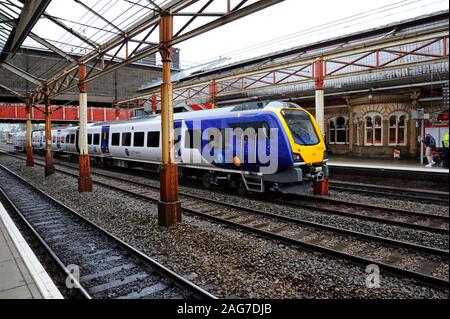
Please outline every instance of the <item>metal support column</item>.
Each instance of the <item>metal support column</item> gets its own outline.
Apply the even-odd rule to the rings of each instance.
[[[324,139],[325,139],[325,128],[324,103],[324,89],[323,89],[325,73],[325,67],[324,62],[322,58],[317,58],[313,66],[313,75],[315,82],[315,116],[320,130]],[[323,180],[314,182],[313,185],[314,194],[323,196],[329,194],[329,179],[327,175]]]
[[[79,100],[79,147],[80,151],[79,160],[79,166],[78,189],[79,192],[92,192],[92,179],[90,175],[90,158],[88,152],[87,125],[87,85],[85,81],[86,73],[86,67],[84,64],[80,64],[78,73],[79,79],[79,89],[80,93]]]
[[[418,128],[419,124],[416,119],[411,119],[409,123],[409,141],[410,145],[409,150],[410,156],[414,157],[413,158],[417,157],[418,153],[418,143],[419,145],[418,139],[419,135],[418,132]],[[411,98],[411,102],[412,110],[417,110],[419,106],[419,104],[418,100],[421,94],[420,91],[413,91],[410,96]]]
[[[49,88],[47,84],[45,84],[43,89],[44,91],[45,116],[45,176],[53,175],[54,169],[52,149],[52,144],[51,123],[51,117],[52,111],[50,105],[50,99],[49,94],[50,96]]]
[[[160,226],[169,226],[181,222],[181,204],[178,198],[178,167],[175,163],[174,158],[174,129],[173,106],[173,93],[171,81],[172,35],[173,37],[173,16],[169,14],[162,14],[159,25],[160,29],[160,41],[159,50],[162,58],[163,68],[163,82],[161,86],[161,122],[162,144],[162,164],[160,168],[160,200],[158,206],[158,221]]]
[[[155,115],[157,111],[157,99],[156,95],[152,95],[151,100],[151,102],[152,114]]]
[[[214,108],[216,107],[217,97],[217,84],[214,79],[213,79],[210,85],[210,97],[212,105],[212,108]]]
[[[115,119],[117,122],[120,118],[120,107],[119,105],[115,105],[114,109],[115,111]]]
[[[324,126],[324,92],[323,88],[324,82],[324,62],[322,58],[317,58],[314,64],[314,69],[315,91],[315,114],[316,120],[321,131],[323,136],[325,133]]]
[[[351,105],[350,104],[346,104],[348,105],[348,118],[349,131],[348,138],[349,142],[348,147],[348,152],[351,154],[353,152],[354,134],[354,127],[355,127],[353,115],[353,110]]]
[[[26,99],[26,150],[27,154],[26,165],[28,167],[32,167],[34,166],[34,162],[32,144],[31,136],[32,132],[31,115],[31,111],[32,105],[30,99]]]

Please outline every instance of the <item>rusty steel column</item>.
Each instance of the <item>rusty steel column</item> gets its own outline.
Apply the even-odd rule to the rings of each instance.
[[[79,166],[78,189],[79,192],[92,192],[92,179],[90,175],[90,158],[88,152],[87,125],[87,85],[85,81],[86,73],[86,66],[83,64],[79,64],[79,69],[78,73],[79,81],[78,85],[80,93],[79,100],[79,147],[80,151],[79,160]]]
[[[151,99],[152,113],[154,116],[157,112],[157,99],[156,95],[152,95]]]
[[[348,112],[348,121],[349,129],[348,138],[349,142],[348,147],[348,152],[351,153],[353,152],[354,138],[354,125],[353,110],[351,105],[347,102]]]
[[[27,154],[26,165],[28,167],[33,167],[34,165],[33,151],[32,144],[31,136],[32,132],[31,115],[31,111],[32,105],[30,99],[26,99],[26,150]]]
[[[161,86],[161,118],[162,152],[162,163],[160,169],[160,200],[158,206],[158,222],[160,226],[169,226],[181,222],[181,204],[178,198],[178,167],[175,163],[174,158],[174,129],[173,106],[173,93],[171,81],[171,69],[172,47],[171,41],[173,34],[173,16],[169,14],[162,14],[159,26],[160,28],[160,41],[159,50],[162,58],[163,68],[163,82]]]
[[[52,149],[52,144],[51,123],[51,116],[52,112],[50,104],[50,99],[49,95],[50,95],[49,89],[47,83],[44,86],[44,93],[45,115],[45,176],[51,175],[55,172],[54,169]]]
[[[322,58],[317,58],[315,62],[314,61],[313,75],[315,82],[315,114],[316,120],[321,131],[323,136],[325,134],[324,127],[325,127],[324,120],[324,92],[323,88],[324,82],[324,62]]]
[[[120,118],[120,107],[119,105],[115,105],[114,107],[115,115],[115,119],[117,122]]]
[[[212,108],[214,108],[216,107],[217,97],[217,83],[213,79],[211,83],[210,86],[210,97],[212,105]]]
[[[324,87],[325,69],[325,63],[321,57],[317,58],[313,65],[313,77],[315,81],[315,117],[322,135],[325,140],[325,131],[324,98],[324,92],[323,85]],[[323,180],[314,182],[313,187],[314,195],[318,195],[323,196],[329,194],[329,176],[323,178]]]

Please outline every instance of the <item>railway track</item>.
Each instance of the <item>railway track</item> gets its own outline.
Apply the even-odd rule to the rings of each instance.
[[[440,215],[401,209],[393,208],[361,203],[352,202],[326,197],[319,197],[306,195],[284,196],[281,198],[272,196],[268,198],[256,195],[252,197],[256,200],[296,208],[310,209],[329,214],[359,219],[417,230],[440,234],[449,235],[449,217]],[[100,172],[93,168],[91,173],[95,173],[97,176],[112,177],[106,173]],[[65,163],[57,163],[61,166],[77,170],[78,166]],[[14,153],[7,153],[7,155],[22,159],[22,157]]]
[[[326,213],[331,214],[356,218],[374,222],[392,225],[423,231],[447,235],[449,234],[449,217],[440,215],[386,207],[368,204],[350,202],[333,198],[323,197],[318,197],[306,195],[297,195],[293,197],[286,196],[281,199],[277,198],[261,199],[271,203],[276,203],[280,205],[289,206],[296,208],[312,209]]]
[[[72,280],[74,284],[85,298],[116,298],[123,299],[150,298],[154,299],[189,298],[214,298],[214,296],[145,255],[84,218],[63,204],[38,189],[2,165],[0,165],[0,194],[7,209],[18,216],[59,266]],[[64,265],[78,265],[80,272],[79,278],[73,275],[70,268]]]
[[[383,272],[418,280],[428,285],[446,290],[448,289],[448,265],[449,251],[386,238],[321,224],[242,206],[222,202],[181,192],[180,197],[184,212],[193,215],[255,234],[276,240],[308,250],[346,259],[360,265],[377,264]],[[134,197],[158,203],[159,197],[159,187],[132,181],[128,179],[115,177],[97,173],[93,171],[94,183],[113,189]],[[68,175],[77,176],[76,168],[59,168],[57,163],[56,169]]]
[[[413,189],[395,187],[382,185],[358,183],[339,181],[330,181],[330,188],[334,190],[345,191],[372,195],[376,195],[394,198],[399,198],[430,203],[438,203],[440,202],[448,204],[449,202],[449,194],[445,192]]]

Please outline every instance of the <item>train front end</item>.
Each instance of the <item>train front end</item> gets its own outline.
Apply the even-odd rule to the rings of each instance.
[[[301,170],[302,174],[301,184],[302,188],[298,191],[303,192],[305,188],[311,186],[312,182],[323,180],[329,176],[327,163],[328,159],[326,147],[323,136],[315,119],[310,113],[293,103],[287,103],[288,106],[282,107],[277,109],[278,116],[282,124],[290,146],[290,150],[291,154],[284,154],[292,157],[293,167],[297,170]]]

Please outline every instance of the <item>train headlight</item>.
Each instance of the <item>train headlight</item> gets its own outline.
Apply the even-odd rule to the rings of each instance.
[[[302,157],[299,153],[293,153],[292,156],[293,154],[293,158],[294,162],[304,162],[304,161]]]

